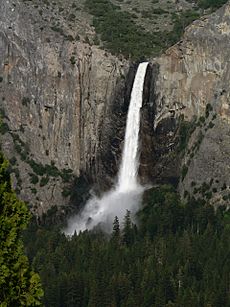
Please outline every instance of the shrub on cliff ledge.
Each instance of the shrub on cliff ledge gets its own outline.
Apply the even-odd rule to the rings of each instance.
[[[198,6],[205,9],[209,8],[213,8],[215,9],[220,7],[226,3],[228,1],[226,0],[198,0]]]

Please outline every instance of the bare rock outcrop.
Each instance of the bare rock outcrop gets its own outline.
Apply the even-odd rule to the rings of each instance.
[[[34,8],[21,1],[1,0],[0,37],[0,103],[4,119],[9,127],[9,132],[3,136],[3,149],[9,159],[18,159],[14,168],[19,169],[21,197],[34,204],[41,213],[53,205],[64,204],[67,200],[63,196],[63,189],[62,178],[56,174],[52,176],[52,168],[69,173],[79,177],[81,173],[87,174],[91,173],[92,162],[98,154],[101,129],[107,113],[113,101],[116,89],[120,88],[128,68],[127,62],[119,59],[93,45],[76,40],[47,26],[42,27],[42,18]],[[37,173],[33,163],[51,166],[51,172],[47,166],[44,172]],[[61,26],[65,29],[65,21]],[[42,176],[46,178],[41,182]],[[38,177],[39,181],[33,178]]]
[[[73,181],[77,182],[80,193],[74,188],[79,198],[87,180],[100,190],[108,188],[113,182],[119,165],[124,136],[126,117],[131,89],[136,67],[121,57],[114,56],[93,44],[94,30],[86,21],[88,17],[80,13],[74,26],[67,19],[59,18],[60,8],[44,6],[36,12],[36,5],[31,5],[24,1],[0,0],[1,13],[0,24],[0,110],[3,118],[2,135],[2,147],[11,163],[14,185],[23,199],[34,205],[32,210],[40,215],[54,205],[61,207],[68,203]],[[230,200],[230,179],[229,175],[230,155],[230,107],[229,103],[230,87],[229,82],[230,2],[210,16],[205,16],[187,28],[182,40],[168,50],[161,57],[152,59],[146,77],[141,125],[141,151],[140,178],[143,183],[171,183],[179,187],[181,194],[185,196],[190,192],[203,196],[215,203]],[[84,32],[90,37],[89,41],[83,38]],[[52,25],[54,19],[57,25]]]
[[[230,74],[229,53],[230,31],[230,1],[227,4],[211,15],[196,21],[190,26],[186,30],[182,40],[172,47],[168,49],[166,53],[153,61],[158,68],[158,72],[154,75],[155,81],[154,86],[155,108],[152,123],[155,128],[153,133],[155,142],[159,135],[159,130],[166,129],[163,137],[170,138],[165,147],[166,151],[162,153],[156,158],[151,171],[153,178],[157,173],[158,168],[157,163],[164,157],[163,161],[175,162],[168,177],[181,177],[179,188],[182,194],[186,196],[188,191],[201,194],[214,202],[218,202],[223,198],[228,199],[230,184],[229,170],[230,164],[230,106],[229,102],[230,88],[229,80]],[[162,163],[161,166],[161,176],[167,173],[167,162],[166,171],[162,173]],[[186,149],[184,148],[182,142],[186,143]],[[153,158],[155,153],[153,148],[152,154]],[[162,143],[162,139],[155,147]]]

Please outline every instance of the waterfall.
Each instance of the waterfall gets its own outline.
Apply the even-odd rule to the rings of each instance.
[[[148,62],[142,62],[138,67],[133,85],[127,119],[123,153],[122,154],[122,159],[118,177],[118,182],[116,186],[100,198],[94,196],[88,201],[83,211],[79,215],[74,217],[69,220],[67,229],[64,232],[68,235],[73,235],[76,230],[76,232],[83,231],[87,229],[91,229],[100,224],[104,230],[110,232],[112,225],[112,221],[116,215],[120,220],[124,217],[126,210],[130,210],[133,214],[137,212],[143,191],[143,187],[138,184],[137,176],[139,164],[138,148],[139,142],[140,116],[140,111],[142,104],[144,83]]]
[[[135,189],[137,185],[137,175],[139,163],[138,154],[138,143],[140,123],[140,109],[142,105],[144,83],[146,71],[149,62],[144,62],[139,65],[135,78],[132,90],[127,120],[125,138],[124,148],[122,156],[122,161],[119,174],[118,183],[119,190],[124,191]]]

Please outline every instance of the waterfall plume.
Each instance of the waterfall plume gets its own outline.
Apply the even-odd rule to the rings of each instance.
[[[138,209],[142,194],[143,188],[138,183],[137,176],[139,164],[138,148],[139,142],[140,116],[140,111],[142,104],[144,83],[148,62],[144,62],[139,64],[136,74],[132,90],[129,108],[127,118],[125,137],[121,164],[118,175],[118,181],[115,187],[105,194],[100,198],[95,196],[90,199],[81,213],[69,220],[67,229],[64,231],[68,235],[73,235],[75,231],[78,232],[93,228],[99,224],[107,231],[111,231],[112,222],[115,216],[118,216],[119,220],[123,218],[127,209],[135,213]]]

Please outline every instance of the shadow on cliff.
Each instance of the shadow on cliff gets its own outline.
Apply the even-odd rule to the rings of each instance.
[[[143,97],[143,105],[141,111],[140,143],[140,161],[139,176],[142,184],[171,184],[176,187],[178,185],[180,174],[180,160],[177,154],[177,149],[179,142],[178,127],[179,129],[179,120],[175,118],[173,113],[163,119],[156,125],[155,120],[157,113],[156,103],[157,95],[155,91],[155,86],[159,72],[159,68],[157,64],[150,64],[147,71],[146,76]]]

